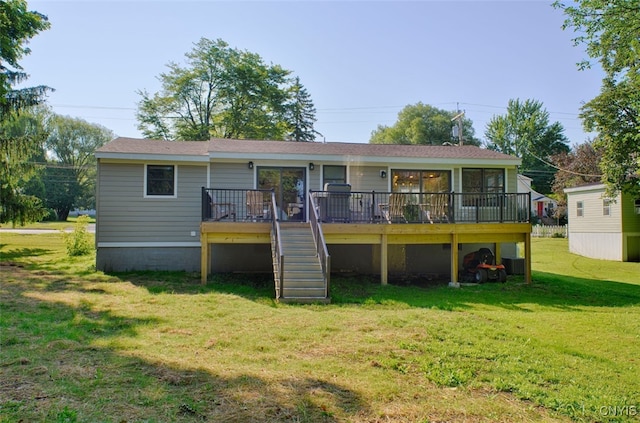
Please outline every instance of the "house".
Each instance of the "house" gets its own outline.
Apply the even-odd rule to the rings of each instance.
[[[274,272],[276,295],[282,298],[314,289],[327,294],[330,273],[346,272],[379,275],[382,284],[395,275],[418,275],[447,278],[457,284],[464,255],[481,247],[491,247],[497,259],[516,255],[516,243],[525,243],[525,279],[530,280],[530,194],[517,194],[517,158],[474,146],[389,145],[212,139],[207,142],[174,142],[143,139],[117,138],[97,150],[97,268],[108,272],[139,269],[200,271],[204,283],[211,272]]]
[[[522,174],[518,174],[518,188],[517,192],[521,193],[525,193],[529,192],[531,195],[531,215],[539,219],[542,223],[549,224],[554,224],[555,222],[553,216],[554,212],[557,208],[557,201],[551,198],[537,192],[531,188],[532,179]]]
[[[614,199],[608,198],[605,194],[606,187],[602,184],[592,184],[571,188],[564,189],[567,196],[568,230],[569,249],[571,253],[597,259],[640,262],[640,199],[632,197],[626,194],[620,194]]]

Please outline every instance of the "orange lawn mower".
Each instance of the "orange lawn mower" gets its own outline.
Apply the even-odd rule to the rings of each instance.
[[[488,248],[482,248],[477,251],[465,255],[463,259],[463,266],[464,272],[461,278],[468,281],[474,281],[478,283],[483,283],[489,280],[495,280],[501,282],[506,282],[507,276],[505,266],[501,264],[497,265],[495,263],[495,257],[492,251]]]

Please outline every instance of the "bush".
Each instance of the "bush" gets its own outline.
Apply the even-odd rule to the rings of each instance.
[[[552,234],[552,238],[565,238],[565,235],[563,233],[559,232],[556,232]]]
[[[47,209],[46,210],[46,214],[42,219],[43,222],[49,222],[56,221],[58,220],[57,215],[57,214],[54,209],[49,208]]]
[[[68,256],[78,256],[90,254],[94,247],[92,238],[86,229],[90,219],[89,216],[84,215],[78,217],[73,231],[69,233],[63,233],[66,248]]]

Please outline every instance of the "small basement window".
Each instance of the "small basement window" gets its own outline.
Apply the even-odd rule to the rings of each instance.
[[[145,165],[145,196],[162,197],[176,197],[176,181],[177,173],[174,165]]]

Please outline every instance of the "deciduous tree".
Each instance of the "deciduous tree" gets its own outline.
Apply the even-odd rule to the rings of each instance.
[[[522,102],[518,99],[509,101],[506,114],[492,117],[486,127],[485,136],[489,142],[487,148],[522,158],[521,172],[532,178],[532,185],[535,190],[544,193],[550,193],[555,170],[550,163],[552,156],[560,153],[569,151],[568,142],[563,133],[564,129],[559,122],[550,123],[549,114],[538,101],[529,99]]]
[[[56,211],[58,220],[65,221],[73,207],[90,208],[95,205],[95,189],[96,171],[95,150],[110,140],[114,137],[112,131],[99,125],[90,123],[81,119],[58,115],[54,115],[47,121],[48,135],[46,142],[46,150],[48,154],[47,167],[43,181],[45,189],[45,204]]]
[[[563,220],[566,215],[566,196],[563,189],[587,184],[600,182],[601,178],[600,169],[600,164],[603,153],[601,148],[595,146],[595,142],[591,141],[576,145],[569,152],[562,152],[551,157],[551,160],[557,169],[552,186],[553,193],[555,198],[558,202],[558,207],[555,212],[558,219]]]
[[[458,144],[458,138],[453,136],[453,128],[456,123],[452,120],[459,112],[442,110],[420,102],[414,105],[407,105],[399,112],[396,123],[392,126],[378,125],[377,129],[373,131],[369,142],[373,144],[403,144],[426,145],[441,145],[447,143]],[[480,145],[480,141],[474,137],[475,133],[471,119],[463,118],[463,145]]]
[[[599,134],[594,143],[595,147],[602,148],[603,154],[601,163],[602,181],[607,184],[609,195],[613,196],[620,191],[640,195],[640,0],[579,0],[569,5],[557,1],[553,6],[563,10],[567,17],[563,28],[572,28],[576,34],[573,40],[576,45],[584,45],[590,60],[597,60],[605,73],[600,94],[583,106],[581,115],[585,128],[589,131],[595,131]],[[587,69],[592,64],[588,58],[578,64],[580,69]]]
[[[294,132],[295,124],[289,105],[295,104],[295,96],[303,88],[298,80],[291,80],[291,72],[278,65],[266,64],[259,55],[233,48],[220,39],[214,41],[202,38],[186,56],[186,67],[173,62],[168,64],[169,72],[160,74],[161,91],[152,95],[144,90],[138,92],[141,97],[137,115],[139,123],[138,127],[146,137],[177,140],[207,140],[213,137],[231,138],[284,139]],[[307,126],[313,122],[315,110],[308,103],[304,109],[308,116],[304,126],[297,126],[304,132],[297,137],[312,138],[314,131]]]

